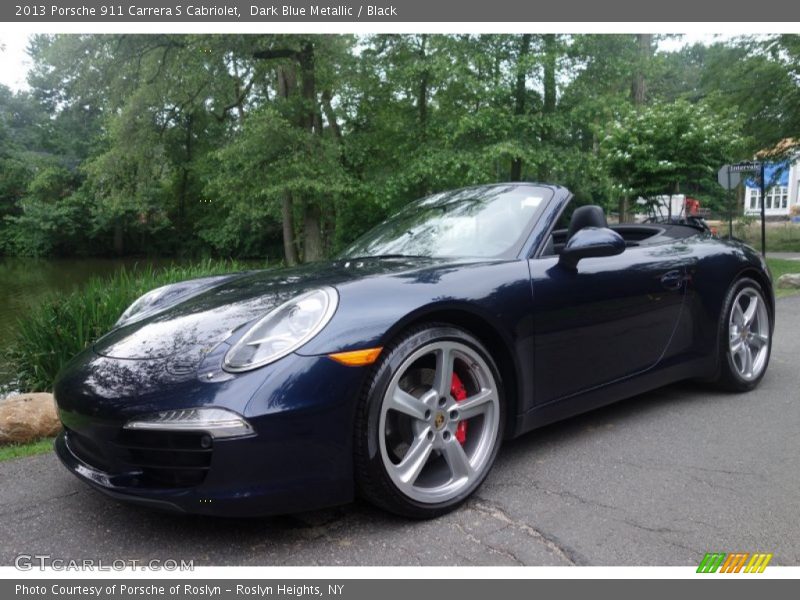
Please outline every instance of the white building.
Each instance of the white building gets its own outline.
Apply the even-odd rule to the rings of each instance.
[[[792,207],[800,204],[800,155],[796,155],[793,159],[779,163],[766,163],[765,168],[766,191],[765,216],[790,217]],[[761,211],[760,190],[757,182],[752,177],[745,180],[744,214],[754,216],[759,216]]]

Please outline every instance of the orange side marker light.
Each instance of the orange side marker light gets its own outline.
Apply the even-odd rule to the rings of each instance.
[[[382,350],[382,347],[329,354],[328,357],[335,361],[347,366],[364,366],[372,364],[377,360]]]

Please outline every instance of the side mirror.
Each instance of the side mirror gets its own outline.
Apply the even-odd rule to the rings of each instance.
[[[586,227],[576,232],[567,243],[561,252],[558,265],[570,270],[576,270],[578,262],[582,259],[586,258],[612,256],[620,254],[625,250],[626,245],[624,239],[616,232],[608,228]]]

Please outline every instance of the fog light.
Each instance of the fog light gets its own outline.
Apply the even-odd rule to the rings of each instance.
[[[199,431],[208,433],[207,447],[205,437],[201,439],[201,445],[205,448],[210,447],[212,438],[227,438],[245,436],[254,434],[251,426],[243,417],[232,411],[220,408],[192,408],[166,411],[138,417],[128,422],[124,427],[125,429],[142,430],[181,431]]]

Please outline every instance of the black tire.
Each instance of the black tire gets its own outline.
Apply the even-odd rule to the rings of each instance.
[[[766,297],[763,287],[756,281],[747,277],[742,277],[732,284],[725,297],[718,324],[718,372],[713,384],[720,389],[733,392],[747,392],[757,387],[766,372],[771,354],[772,336],[774,328],[774,317],[771,306],[766,303]],[[734,356],[731,347],[731,336],[736,334],[731,328],[731,314],[734,309],[734,303],[740,295],[749,291],[756,293],[763,306],[767,321],[765,325],[768,336],[763,364],[756,375],[752,377],[746,377],[741,374],[741,361]]]
[[[433,518],[450,512],[461,504],[480,486],[491,468],[501,444],[505,422],[503,388],[498,369],[489,353],[480,341],[464,330],[449,325],[433,323],[417,326],[406,331],[385,348],[362,392],[356,415],[354,447],[355,477],[359,494],[368,501],[390,512],[407,517],[421,519]],[[435,417],[413,418],[401,413],[390,413],[391,401],[387,395],[389,388],[396,389],[409,378],[433,369],[433,388],[438,374],[439,356],[423,354],[415,359],[415,355],[439,344],[454,356],[452,373],[464,368],[487,368],[496,391],[496,401],[492,399],[485,415],[477,415],[479,419],[467,421],[469,427],[477,423],[476,448],[482,448],[479,469],[474,469],[474,476],[468,475],[462,489],[454,488],[451,497],[440,499],[422,499],[410,495],[425,492],[423,487],[416,488],[416,482],[427,469],[441,468],[436,461],[447,463],[445,449],[429,451],[421,461],[425,464],[422,471],[411,482],[412,489],[406,492],[395,483],[387,465],[390,452],[389,419],[404,420],[419,428],[419,434],[410,434],[407,453],[416,442],[433,433],[440,444],[454,444],[456,436],[447,434],[446,429],[457,424],[448,420],[444,426],[436,425],[443,410],[451,418],[459,404],[448,404],[449,408],[434,408]],[[470,365],[457,354],[467,348],[481,359]],[[437,397],[435,389],[429,389],[414,398]],[[465,457],[469,455],[468,442],[459,440]],[[456,470],[451,468],[451,481],[455,481]],[[419,366],[433,360],[434,367]],[[457,402],[451,393],[446,402]],[[490,427],[497,421],[496,434]],[[424,433],[423,426],[435,431]],[[406,456],[398,456],[400,463]],[[474,383],[472,389],[481,387]],[[464,377],[474,377],[468,373]]]

